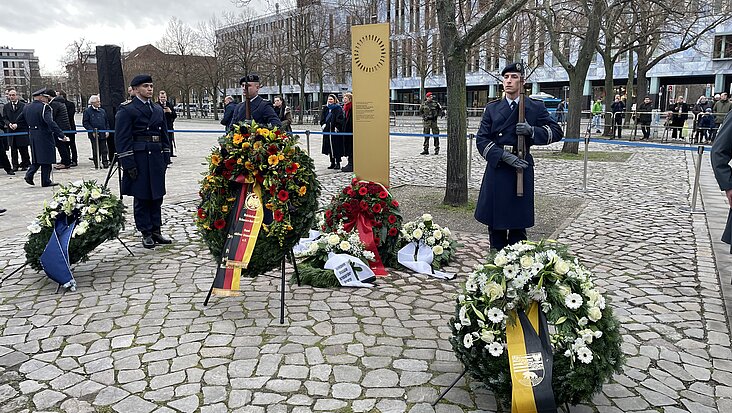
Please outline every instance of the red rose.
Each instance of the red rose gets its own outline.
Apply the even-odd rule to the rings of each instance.
[[[358,183],[358,179],[354,178],[352,178],[351,184],[354,185],[357,183]]]
[[[277,195],[280,202],[285,202],[289,199],[289,195],[288,191],[284,190],[280,190]]]
[[[353,197],[355,196],[355,192],[351,187],[347,187],[344,191],[349,197]]]
[[[377,221],[375,223],[374,221],[373,227],[378,228],[380,228],[384,225],[381,222]]]
[[[343,188],[342,193],[344,194],[348,194],[348,190],[349,188],[347,187],[345,188]]]
[[[326,231],[326,227],[325,225],[321,225],[321,231],[324,232]]]
[[[204,220],[206,217],[206,215],[203,209],[201,208],[199,208],[198,211],[198,215],[199,219]]]
[[[393,227],[388,230],[388,235],[391,236],[396,236],[398,232],[396,228],[394,227]]]
[[[375,204],[372,208],[373,212],[378,214],[379,213],[382,211],[382,206],[379,204]]]
[[[291,174],[297,173],[296,172],[298,168],[297,164],[293,163],[290,163],[285,169],[286,173]]]
[[[375,236],[374,235],[374,240],[375,244],[378,244],[376,245],[380,244],[381,240],[379,237]]]
[[[362,196],[366,195],[368,193],[368,189],[365,187],[361,187],[358,191],[358,193]]]
[[[359,204],[360,208],[364,211],[366,211],[370,208],[369,207],[367,202],[362,200]]]
[[[278,129],[279,130],[277,130],[273,133],[277,136],[278,136],[282,135],[282,131]]]
[[[225,167],[231,171],[236,164],[236,159],[230,158],[224,162]]]
[[[277,153],[278,152],[278,148],[275,144],[271,144],[268,148],[267,151],[269,155],[273,155]]]
[[[391,205],[394,207],[399,207],[399,203],[395,200],[392,200]]]
[[[228,180],[229,179],[232,177],[232,174],[230,170],[225,170],[222,172],[222,176],[226,179]]]
[[[325,216],[328,220],[329,219],[332,217],[332,211],[330,210],[326,210],[325,212]]]
[[[397,217],[394,215],[389,215],[388,220],[389,223],[391,224],[395,224],[397,220]]]
[[[226,221],[222,219],[219,219],[214,222],[214,227],[218,230],[219,230],[223,229],[226,225]]]
[[[273,217],[275,221],[280,222],[283,220],[284,216],[283,212],[280,210],[275,210],[273,214]]]
[[[388,193],[386,191],[382,191],[380,192],[379,193],[379,198],[384,199],[388,197]]]

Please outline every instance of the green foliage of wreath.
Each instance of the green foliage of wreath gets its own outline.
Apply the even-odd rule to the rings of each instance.
[[[341,286],[333,270],[314,267],[309,262],[298,262],[298,268],[301,284],[308,285],[319,288],[337,288]],[[297,281],[294,272],[290,279],[290,283],[296,283]]]
[[[284,256],[314,224],[320,191],[320,184],[317,179],[313,160],[297,144],[299,138],[274,128],[259,127],[256,123],[251,126],[241,123],[219,140],[221,147],[214,148],[208,157],[209,169],[201,183],[200,195],[201,199],[195,220],[201,237],[216,261],[220,262],[227,235],[227,225],[235,208],[235,199],[242,185],[234,181],[237,176],[245,175],[262,185],[262,204],[273,213],[274,220],[268,225],[264,225],[259,232],[248,268],[242,270],[242,276],[253,277],[277,267]]]

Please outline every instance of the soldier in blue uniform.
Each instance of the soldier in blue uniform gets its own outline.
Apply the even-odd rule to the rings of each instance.
[[[561,140],[563,136],[563,131],[550,115],[541,101],[525,99],[525,122],[518,123],[518,104],[521,97],[520,92],[522,86],[523,70],[521,63],[513,63],[505,67],[502,71],[505,98],[491,102],[486,106],[476,138],[477,149],[488,163],[486,167],[474,216],[480,222],[488,226],[491,248],[501,250],[506,246],[526,239],[526,228],[534,226],[534,180],[533,159],[529,152],[529,147],[533,145],[545,145]],[[525,159],[520,159],[517,155],[518,134],[524,135],[526,144]],[[523,169],[524,193],[522,197],[517,196],[517,168]]]
[[[152,76],[142,74],[134,77],[129,85],[133,87],[136,96],[121,105],[116,115],[114,139],[119,162],[124,172],[121,184],[121,194],[134,196],[134,215],[136,227],[142,233],[142,243],[145,248],[152,248],[157,244],[170,244],[172,241],[161,234],[161,205],[166,192],[165,183],[166,166],[170,164],[170,143],[167,130],[167,124],[161,107],[152,102],[153,90]]]
[[[243,101],[237,105],[233,116],[228,126],[230,130],[231,126],[242,121],[253,120],[260,125],[269,125],[281,127],[281,122],[279,117],[275,111],[272,103],[258,95],[260,87],[260,80],[258,75],[254,74],[250,74],[239,79],[243,90]],[[249,99],[249,107],[250,115],[247,119],[246,112],[247,95]]]
[[[53,119],[52,109],[48,102],[56,94],[52,90],[44,88],[33,93],[34,101],[29,105],[25,106],[23,116],[29,129],[32,164],[26,172],[25,181],[30,185],[35,185],[33,178],[37,170],[41,168],[41,186],[46,187],[59,185],[51,180],[51,165],[56,162],[56,141],[67,142],[68,138],[64,135],[61,129]]]

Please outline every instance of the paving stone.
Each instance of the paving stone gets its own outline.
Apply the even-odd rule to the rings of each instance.
[[[149,413],[156,409],[156,405],[137,396],[131,395],[113,406],[114,410],[120,413]]]
[[[37,393],[33,396],[33,403],[37,409],[43,410],[50,408],[59,404],[62,400],[66,399],[67,396],[62,393],[56,391],[50,390],[44,390]]]
[[[94,400],[93,404],[103,406],[114,404],[128,396],[130,392],[123,390],[116,387],[106,387],[99,392]]]
[[[377,370],[369,371],[364,378],[362,385],[365,387],[393,387],[397,385],[398,381],[398,374],[390,370],[384,369],[379,369]]]

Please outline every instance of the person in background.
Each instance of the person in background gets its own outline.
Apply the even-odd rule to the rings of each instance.
[[[8,150],[9,146],[9,137],[5,136],[0,136],[0,166],[5,170],[8,175],[15,175],[12,165],[9,159],[8,159],[6,151]],[[3,117],[2,112],[0,112],[0,130],[2,130],[5,123]]]
[[[62,90],[57,93],[63,98],[63,99],[66,106],[69,123],[69,131],[74,131],[65,134],[69,139],[70,161],[69,167],[74,167],[78,166],[78,153],[75,139],[76,135],[76,128],[75,119],[76,107],[74,103],[68,100],[66,93]]]
[[[440,147],[439,136],[440,130],[437,122],[437,118],[444,115],[443,109],[438,102],[433,100],[433,96],[432,92],[427,92],[425,96],[425,100],[420,108],[420,113],[423,119],[423,134],[428,135],[433,134],[435,155],[438,155]],[[429,136],[424,136],[423,151],[419,154],[424,155],[429,155]]]
[[[341,169],[340,161],[344,153],[343,140],[343,136],[329,134],[332,132],[339,132],[342,127],[344,117],[342,108],[338,103],[338,99],[334,94],[330,94],[327,99],[327,104],[322,110],[320,118],[320,123],[323,133],[322,153],[329,156],[330,162],[328,169]]]
[[[95,129],[100,130],[109,130],[109,125],[105,109],[100,107],[100,99],[98,95],[92,95],[89,99],[89,106],[83,111],[83,125],[84,129],[92,131]],[[107,137],[107,132],[97,132],[97,136],[92,132],[88,132],[88,136],[90,140],[92,148],[92,158],[95,168],[98,168],[100,157],[104,168],[109,168],[108,158]]]
[[[220,122],[225,128],[229,125],[234,114],[235,108],[236,108],[236,104],[232,96],[226,96],[224,99],[224,114]]]
[[[640,125],[643,136],[642,140],[649,140],[650,136],[651,129],[650,128],[653,108],[653,104],[652,100],[650,96],[645,96],[642,103],[639,105],[637,110],[638,116],[638,121]]]
[[[24,180],[30,185],[35,185],[33,178],[39,168],[41,172],[41,186],[46,187],[59,185],[51,180],[51,165],[56,162],[56,141],[68,141],[68,137],[63,134],[62,130],[54,120],[52,112],[52,108],[49,104],[50,99],[55,96],[55,91],[44,88],[33,93],[34,101],[25,107],[23,115],[29,129],[32,164],[26,172]],[[64,111],[66,105],[61,105]]]
[[[615,100],[611,106],[611,110],[613,115],[614,130],[612,140],[616,134],[618,139],[622,139],[622,125],[625,114],[625,103],[621,99],[621,95],[615,95]]]
[[[351,92],[346,92],[343,97],[344,104],[343,108],[344,114],[344,119],[342,132],[347,133],[351,133],[351,135],[343,135],[344,151],[344,155],[348,157],[348,162],[341,170],[344,172],[353,172],[353,118],[353,108],[352,106],[353,96]]]
[[[723,232],[722,241],[730,245],[730,253],[732,253],[732,167],[729,165],[732,160],[732,117],[728,113],[719,130],[711,150],[711,163],[715,177],[720,189],[724,192],[728,205],[730,209],[724,233]]]
[[[591,127],[594,129],[596,133],[601,133],[600,127],[602,118],[603,107],[602,106],[602,99],[598,98],[593,104],[591,108],[592,118],[592,123]]]
[[[706,111],[707,108],[711,108],[711,105],[708,100],[706,96],[702,95],[697,100],[695,104],[691,109],[693,113],[694,117],[694,123],[693,128],[695,132],[694,139],[698,142],[703,141],[701,127],[700,125],[701,119]],[[708,134],[704,133],[705,137]]]
[[[672,139],[677,139],[677,132],[678,134],[678,139],[684,140],[683,133],[683,128],[685,123],[688,118],[689,106],[685,102],[683,96],[677,96],[676,102],[672,108],[673,115],[672,116]]]
[[[49,93],[52,97],[49,103],[53,111],[53,117],[54,121],[62,131],[66,131],[70,130],[70,126],[65,98],[64,98],[49,88]],[[70,139],[65,140],[57,140],[56,144],[60,157],[60,163],[55,166],[56,170],[67,169],[71,167]]]
[[[555,113],[557,123],[561,124],[564,123],[565,111],[565,101],[563,100],[558,103]]]
[[[30,165],[28,128],[22,115],[26,102],[20,101],[16,89],[9,89],[7,92],[8,103],[3,107],[3,115],[5,119],[5,131],[8,133],[25,133],[18,135],[12,136],[10,140],[10,146],[12,165],[14,171],[26,171]]]
[[[165,116],[166,124],[168,129],[168,133],[171,146],[171,152],[170,157],[176,157],[175,152],[176,147],[173,130],[174,128],[174,122],[177,117],[177,114],[174,108],[172,103],[167,98],[167,94],[165,90],[160,90],[158,94],[158,103],[161,107]]]
[[[715,116],[713,115],[712,108],[706,108],[704,115],[702,115],[699,124],[699,130],[701,133],[699,136],[699,142],[709,143],[713,143],[716,136],[716,131]]]
[[[290,108],[285,104],[283,98],[280,96],[274,96],[274,108],[282,124],[281,129],[287,132],[292,132],[291,123],[292,125],[292,116]]]

